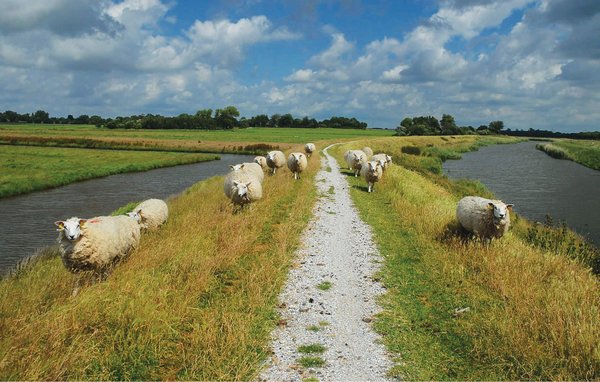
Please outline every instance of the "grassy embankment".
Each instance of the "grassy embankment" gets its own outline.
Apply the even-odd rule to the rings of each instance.
[[[400,357],[391,374],[413,380],[517,380],[521,379],[578,380],[600,378],[600,284],[598,279],[581,260],[600,260],[597,248],[581,245],[569,257],[562,256],[561,242],[547,243],[553,240],[562,240],[564,236],[553,229],[547,236],[526,221],[513,216],[513,229],[507,236],[487,247],[472,241],[465,243],[456,235],[455,203],[465,194],[492,196],[480,183],[465,180],[451,181],[441,175],[441,161],[438,156],[457,157],[459,152],[484,144],[507,139],[464,137],[421,137],[365,140],[338,146],[333,151],[341,164],[344,150],[366,146],[392,154],[397,164],[388,169],[372,194],[367,194],[364,181],[349,176],[352,197],[365,221],[373,227],[376,240],[384,259],[384,266],[379,276],[388,290],[381,300],[384,309],[375,322],[376,330],[383,335],[386,346]]]
[[[538,144],[537,143],[536,148],[557,159],[565,159],[573,161],[596,170],[600,170],[600,141],[563,139],[553,139],[552,143]]]
[[[153,152],[146,152],[57,148],[10,146],[0,146],[0,198],[68,184],[73,182],[120,173],[138,171],[143,171],[156,168],[218,159],[218,155],[212,154]]]
[[[319,164],[319,156],[310,159],[309,169],[300,181],[294,181],[287,170],[265,178],[263,199],[241,213],[234,213],[222,190],[222,176],[200,182],[169,202],[170,214],[168,222],[157,233],[143,233],[140,247],[128,259],[117,267],[106,281],[83,287],[76,297],[70,296],[78,278],[67,272],[55,254],[50,253],[23,267],[16,274],[0,282],[0,379],[39,380],[122,380],[126,379],[247,380],[254,378],[261,361],[267,356],[270,332],[277,321],[274,306],[291,262],[291,255],[308,220],[316,197],[313,180]]]

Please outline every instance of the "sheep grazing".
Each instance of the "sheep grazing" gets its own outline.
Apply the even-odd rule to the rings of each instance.
[[[363,164],[367,162],[367,158],[365,153],[361,150],[349,150],[343,155],[346,161],[350,170],[354,170],[355,177],[357,177],[360,171]]]
[[[316,151],[316,146],[312,143],[307,143],[304,148],[307,156],[308,157],[310,158],[312,154],[312,153]]]
[[[366,154],[367,158],[371,158],[373,155],[373,150],[369,147],[363,147],[361,151],[362,151]]]
[[[103,216],[86,220],[73,217],[64,221],[55,222],[59,235],[57,240],[60,245],[61,257],[66,268],[73,272],[85,270],[91,270],[99,273],[107,270],[117,261],[125,257],[138,246],[140,238],[140,225],[133,219],[123,215],[119,216]]]
[[[299,179],[299,173],[303,172],[307,167],[308,164],[306,156],[302,153],[296,152],[289,155],[287,162],[288,169],[293,173],[295,180]]]
[[[494,238],[501,238],[508,230],[510,223],[510,212],[513,206],[512,204],[506,204],[498,200],[492,200],[480,197],[472,196],[467,196],[460,200],[457,207],[457,217],[460,224],[465,230],[472,233],[481,239],[490,240]]]
[[[266,158],[263,156],[257,156],[254,158],[254,162],[260,165],[263,170],[267,170],[269,168],[267,164]]]
[[[149,199],[142,202],[135,207],[132,212],[127,213],[128,216],[134,219],[139,223],[142,230],[147,230],[151,231],[156,230],[163,224],[165,223],[168,218],[168,206],[163,200],[157,199]]]
[[[225,177],[224,188],[225,195],[231,200],[234,205],[242,206],[258,200],[262,198],[262,184],[253,174],[242,171],[232,171]]]
[[[369,193],[373,191],[374,184],[380,180],[383,174],[383,169],[379,161],[369,161],[364,165],[362,166],[361,171],[361,175],[366,181],[368,185],[368,191]]]
[[[380,154],[376,154],[371,157],[371,160],[379,161],[382,165],[383,170],[385,170],[392,162],[392,157],[389,155],[382,153],[378,153]]]
[[[268,167],[272,169],[272,174],[275,174],[276,170],[277,169],[283,167],[286,163],[286,161],[284,153],[276,150],[277,151],[272,151],[268,153],[266,158]]]
[[[262,183],[264,180],[264,173],[262,168],[259,164],[252,162],[245,162],[245,163],[233,165],[229,166],[232,172],[244,172],[252,174]]]

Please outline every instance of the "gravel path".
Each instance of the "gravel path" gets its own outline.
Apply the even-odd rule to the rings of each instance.
[[[392,366],[383,345],[378,342],[378,336],[372,329],[369,323],[378,309],[374,298],[384,290],[372,277],[379,267],[379,253],[372,239],[370,227],[361,220],[351,200],[346,175],[340,173],[338,163],[324,149],[326,158],[321,158],[322,167],[316,178],[320,198],[316,205],[314,217],[303,234],[303,246],[297,255],[297,263],[290,273],[288,281],[280,297],[281,325],[273,332],[272,355],[259,378],[262,381],[300,381],[312,377],[322,381],[342,381],[355,380],[366,381],[387,380],[386,373]],[[299,365],[300,357],[318,357],[326,362],[322,367],[304,367]],[[320,344],[326,348],[323,353],[302,354],[297,350],[301,345]],[[324,290],[327,282],[331,283],[330,289]]]

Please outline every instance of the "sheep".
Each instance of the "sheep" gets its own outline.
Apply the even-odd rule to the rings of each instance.
[[[287,166],[294,176],[294,179],[299,179],[299,173],[304,171],[307,167],[308,164],[306,156],[302,153],[296,152],[289,155],[287,162]]]
[[[251,173],[240,171],[229,172],[225,178],[224,185],[224,191],[226,196],[231,200],[233,204],[243,207],[245,205],[258,200],[262,199],[262,185],[255,175]]]
[[[168,206],[163,200],[157,199],[149,199],[142,202],[135,207],[132,212],[125,213],[139,223],[142,230],[147,230],[152,231],[156,230],[164,223],[165,223],[168,217]]]
[[[357,177],[363,164],[367,162],[367,158],[365,153],[361,150],[347,150],[344,156],[350,170],[354,170],[355,177]]]
[[[107,270],[117,261],[125,257],[138,246],[140,239],[140,225],[133,219],[123,215],[119,216],[103,216],[90,219],[81,219],[73,217],[63,221],[57,221],[53,223],[58,227],[59,235],[57,240],[60,245],[61,258],[66,268],[73,272],[89,270],[99,273]]]
[[[382,165],[382,169],[385,170],[392,162],[392,157],[389,155],[382,153],[378,153],[380,154],[376,154],[371,157],[371,160],[379,161]]]
[[[312,153],[316,151],[316,145],[315,147],[314,143],[307,143],[305,146],[305,150],[307,157],[311,158]]]
[[[284,153],[276,150],[277,151],[272,151],[268,153],[266,158],[267,162],[267,164],[272,170],[272,174],[275,174],[277,168],[280,168],[284,166],[286,162]]]
[[[369,193],[373,191],[374,184],[380,180],[383,174],[383,169],[379,161],[369,161],[364,165],[362,166],[361,171],[361,176],[364,177],[367,182],[368,186],[368,191]]]
[[[363,147],[361,151],[362,151],[366,154],[367,158],[371,158],[369,157],[373,156],[373,150],[369,147]]]
[[[509,211],[512,211],[513,204],[506,204],[498,200],[492,200],[475,196],[468,196],[461,199],[458,203],[456,212],[459,223],[464,229],[482,239],[491,241],[492,238],[501,238],[508,230],[510,223],[510,216]]]
[[[232,172],[244,172],[253,174],[261,183],[264,181],[264,173],[260,164],[253,162],[246,162],[241,164],[231,165],[229,166]]]
[[[254,162],[260,165],[263,170],[267,170],[269,168],[267,164],[266,158],[263,156],[257,156],[254,158]]]

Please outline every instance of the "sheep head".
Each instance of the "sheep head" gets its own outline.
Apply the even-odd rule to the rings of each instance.
[[[67,239],[71,241],[77,240],[81,235],[81,229],[87,221],[86,219],[80,219],[76,217],[72,217],[64,221],[56,221],[54,224],[58,227],[57,231],[62,232]]]
[[[137,223],[141,223],[143,219],[143,215],[141,210],[136,210],[138,211],[134,211],[126,213],[126,215],[130,217],[136,221]]]
[[[249,202],[250,201],[249,196],[249,187],[251,183],[252,182],[245,183],[234,181],[233,183],[236,188],[236,193],[238,198],[243,201],[245,202]]]
[[[232,171],[236,171],[240,170],[245,166],[242,164],[238,164],[234,165],[231,165],[229,166]]]
[[[513,204],[505,204],[499,201],[489,202],[488,205],[489,210],[493,212],[493,220],[495,225],[499,225],[505,223],[509,216],[509,211],[512,211]]]

